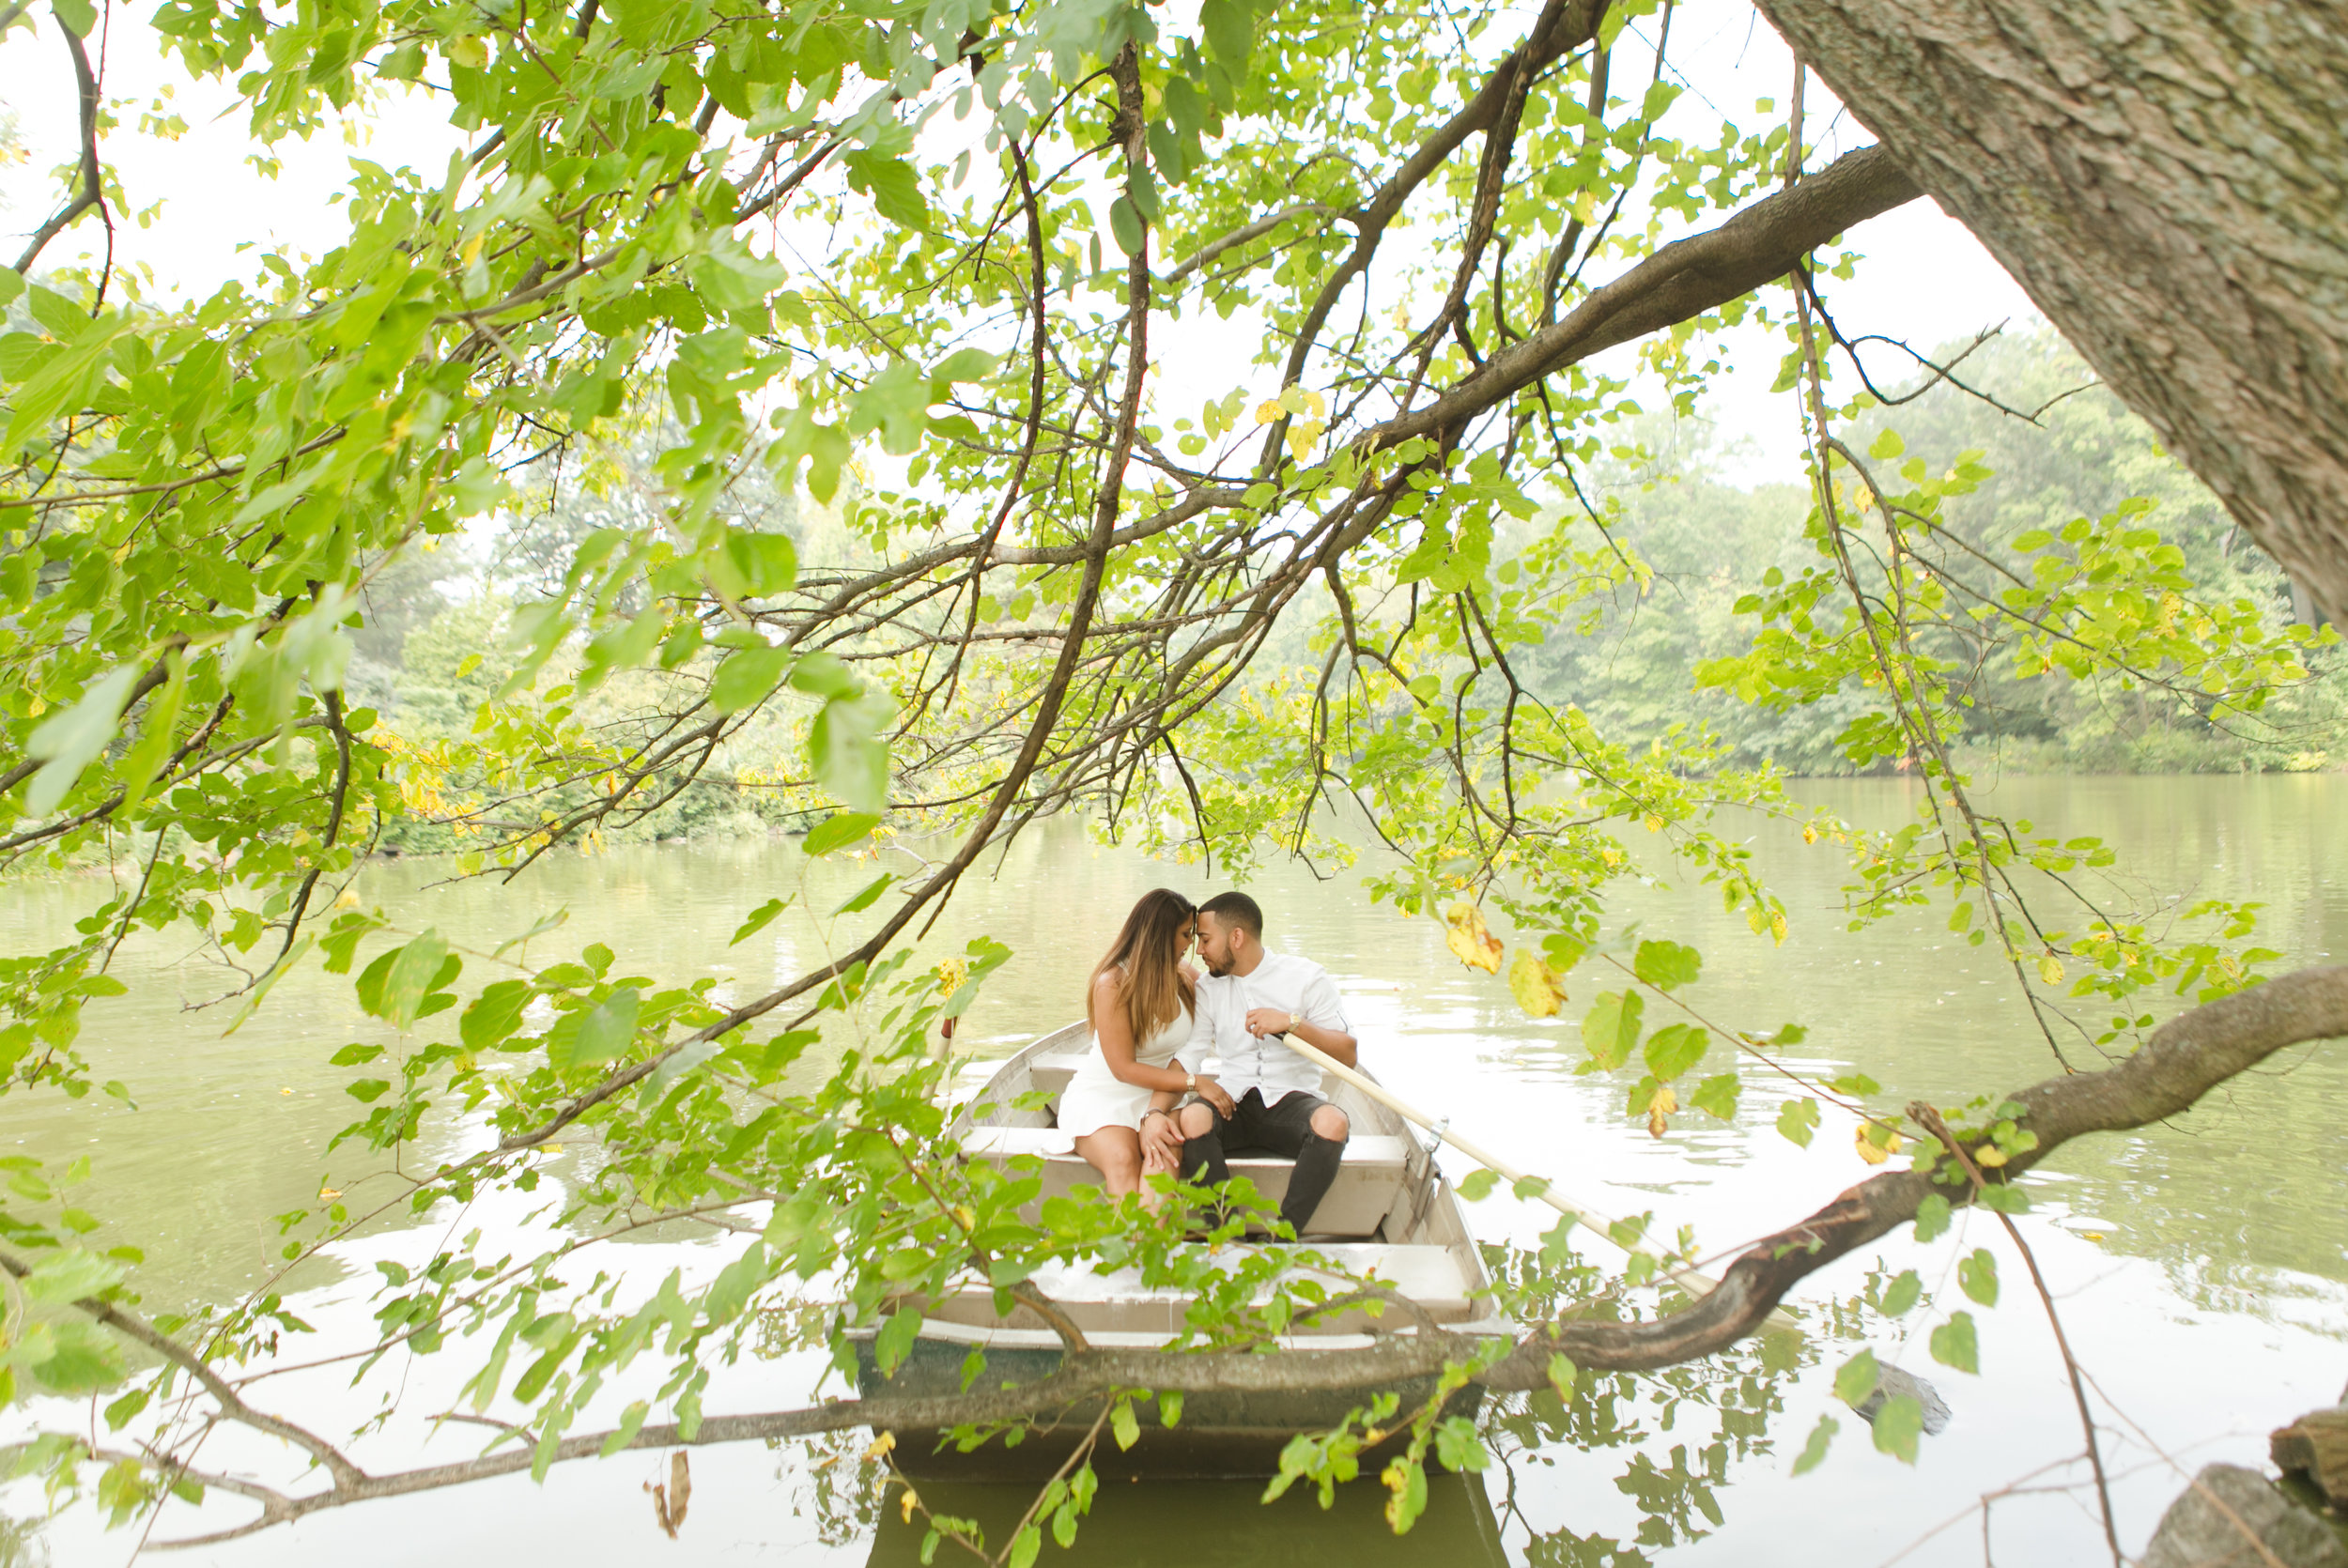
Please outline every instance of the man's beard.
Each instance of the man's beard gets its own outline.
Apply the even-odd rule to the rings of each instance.
[[[1202,961],[1209,975],[1215,977],[1228,977],[1232,971],[1228,959],[1219,962],[1201,954]]]

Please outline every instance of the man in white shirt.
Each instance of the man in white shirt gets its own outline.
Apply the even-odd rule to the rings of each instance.
[[[1162,1122],[1145,1123],[1144,1134],[1170,1144],[1179,1133],[1179,1167],[1194,1179],[1213,1185],[1228,1179],[1227,1150],[1259,1151],[1296,1161],[1279,1216],[1299,1237],[1337,1173],[1351,1128],[1346,1114],[1323,1098],[1323,1070],[1281,1041],[1289,1035],[1348,1065],[1355,1063],[1358,1049],[1330,975],[1316,962],[1263,948],[1261,910],[1244,893],[1226,892],[1203,902],[1197,912],[1197,951],[1209,974],[1198,982],[1194,1038],[1182,1055],[1197,1062],[1210,1042],[1222,1066],[1216,1079],[1234,1102],[1228,1115],[1201,1100],[1182,1107],[1170,1130]]]

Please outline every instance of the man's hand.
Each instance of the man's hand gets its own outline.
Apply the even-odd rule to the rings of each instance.
[[[1200,1076],[1196,1079],[1196,1092],[1228,1120],[1235,1112],[1235,1100],[1213,1077]]]
[[[1258,1038],[1289,1033],[1292,1014],[1279,1009],[1268,1007],[1257,1007],[1249,1010],[1245,1016],[1244,1024],[1249,1033]]]
[[[1145,1174],[1161,1171],[1171,1174],[1176,1171],[1183,1141],[1181,1136],[1173,1114],[1166,1112],[1144,1115],[1139,1130]]]

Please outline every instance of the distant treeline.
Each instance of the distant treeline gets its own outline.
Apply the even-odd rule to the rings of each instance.
[[[1757,622],[1734,608],[1772,565],[1791,577],[1820,560],[1801,530],[1810,498],[1799,482],[1739,487],[1719,478],[1723,454],[1708,448],[1701,423],[1659,422],[1645,428],[1646,456],[1625,464],[1591,500],[1610,516],[1609,530],[1656,572],[1645,594],[1625,588],[1580,635],[1554,638],[1524,661],[1549,701],[1576,703],[1619,740],[1645,740],[1677,724],[1708,726],[1734,764],[1773,763],[1798,775],[1849,773],[1835,739],[1872,699],[1848,688],[1809,706],[1774,710],[1745,705],[1725,690],[1701,688],[1692,674],[1704,661],[1738,655],[1750,646]],[[1937,474],[1971,451],[1994,475],[1946,507],[1958,567],[1984,594],[1999,590],[1998,566],[2028,575],[2016,538],[2114,513],[2132,497],[2155,503],[2141,522],[2182,550],[2197,600],[2250,600],[2274,625],[2308,612],[2278,568],[2249,543],[2214,496],[2159,447],[2150,428],[2123,407],[2052,332],[2001,334],[1965,358],[1955,374],[2012,408],[2037,416],[2034,424],[1945,383],[1871,415],[1857,446],[1887,425]],[[2130,684],[2020,676],[2011,657],[1985,657],[1969,676],[1966,741],[1973,764],[2013,772],[2181,772],[2335,769],[2348,764],[2348,657],[2337,647],[2311,651],[2308,683],[2276,692],[2257,717],[2209,722],[2202,703]]]

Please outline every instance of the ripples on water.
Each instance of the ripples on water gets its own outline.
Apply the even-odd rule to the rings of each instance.
[[[1812,1279],[1804,1299],[1831,1321],[1795,1365],[1755,1350],[1658,1378],[1614,1378],[1568,1407],[1549,1394],[1493,1412],[1505,1468],[1438,1491],[1428,1519],[1401,1543],[1385,1534],[1374,1481],[1354,1487],[1328,1515],[1298,1497],[1259,1511],[1250,1486],[1120,1488],[1069,1557],[1133,1564],[1343,1561],[1875,1563],[1973,1501],[2073,1453],[2078,1431],[2042,1317],[1996,1225],[1923,1249],[1901,1235]],[[2112,1422],[2106,1444],[2132,1550],[2179,1483],[2150,1444],[2190,1463],[2262,1461],[2265,1430],[2337,1395],[2347,1372],[2348,1049],[2291,1052],[2171,1127],[2071,1145],[2034,1176],[2031,1234],[2089,1372],[2141,1435]],[[1284,867],[1255,882],[1274,945],[1310,954],[1341,976],[1368,1062],[1398,1090],[1598,1206],[1692,1224],[1711,1247],[1776,1228],[1866,1174],[1832,1115],[1806,1152],[1775,1136],[1778,1084],[1750,1069],[1735,1126],[1689,1115],[1661,1142],[1623,1113],[1630,1074],[1582,1078],[1572,1018],[1605,981],[1579,972],[1566,1022],[1522,1019],[1498,982],[1459,967],[1433,924],[1367,904],[1348,875],[1323,884]],[[0,1152],[94,1160],[84,1204],[150,1246],[137,1284],[154,1312],[250,1290],[274,1263],[274,1213],[313,1205],[322,1179],[361,1199],[366,1173],[324,1146],[352,1111],[319,1043],[375,1037],[342,981],[310,973],[282,984],[260,1015],[226,1040],[218,1013],[179,1009],[222,989],[175,941],[125,948],[133,996],[93,1008],[84,1037],[100,1077],[128,1082],[141,1105],[10,1099]],[[1644,890],[1616,910],[1705,951],[1698,1006],[1730,1027],[1807,1026],[1807,1065],[1875,1076],[1885,1106],[2019,1087],[2055,1066],[2000,966],[1944,930],[1945,909],[1907,912],[1864,933],[1843,931],[1840,856],[1775,827],[1755,826],[1754,853],[1795,917],[1783,948],[1753,937],[1706,891]],[[2265,901],[2262,940],[2295,964],[2348,960],[2348,778],[2318,777],[2009,779],[1989,807],[2119,845],[2126,879],[2088,884],[2109,906],[2155,909],[2208,896]],[[570,905],[563,948],[606,940],[641,974],[718,967],[746,996],[819,960],[819,932],[786,920],[729,951],[741,916],[803,874],[795,848],[761,843],[663,848],[541,863],[531,906]],[[522,1557],[602,1564],[663,1547],[640,1490],[655,1458],[561,1467],[543,1489],[512,1481],[321,1516],[193,1560],[239,1564]],[[1145,886],[1213,891],[1198,872],[1094,846],[1071,823],[1027,838],[992,882],[967,884],[935,945],[985,930],[1018,954],[965,1022],[964,1042],[996,1054],[1072,1016],[1100,942]],[[825,1445],[700,1451],[684,1545],[697,1561],[914,1561],[919,1535],[876,1514],[850,1440]],[[1875,1267],[1921,1268],[1930,1285],[1974,1246],[2000,1253],[2005,1297],[1981,1317],[1982,1377],[1935,1366],[1923,1351],[1928,1313],[1892,1323],[1844,1309]],[[1832,1369],[1861,1342],[1937,1381],[1956,1415],[1913,1470],[1877,1453],[1829,1391]],[[524,923],[489,886],[432,887],[439,868],[408,862],[369,869],[361,891],[406,922],[492,946]],[[2072,1562],[2101,1546],[2077,1494],[2033,1492],[1998,1502],[1992,1519],[1998,1562]],[[286,1284],[326,1341],[367,1326],[374,1258],[413,1254],[419,1237],[388,1230]],[[287,1408],[321,1399],[354,1424],[404,1378],[408,1393],[384,1442],[421,1442],[420,1416],[446,1406],[463,1346],[349,1392],[337,1373],[279,1394]],[[96,899],[87,882],[0,888],[0,951],[46,946]],[[18,1546],[0,1537],[0,1560],[117,1561],[131,1545],[70,1514]],[[1874,827],[1905,821],[1913,789],[1897,781],[1806,781],[1800,792]],[[754,1408],[797,1398],[817,1370],[798,1357],[744,1364],[721,1405]],[[714,1269],[725,1255],[710,1241],[667,1237],[616,1254],[629,1270]],[[522,1246],[537,1203],[512,1195],[422,1224],[478,1226]],[[1500,1196],[1474,1211],[1487,1240],[1529,1245],[1548,1218]],[[1820,1471],[1792,1481],[1789,1462],[1822,1413],[1841,1414],[1843,1437]],[[1908,1562],[1979,1562],[1975,1518],[1928,1541]],[[815,868],[807,902],[826,908],[873,873],[871,865]],[[1014,1518],[1026,1499],[981,1492],[933,1503],[984,1518]],[[436,1131],[430,1161],[467,1142],[462,1127]],[[21,1486],[3,1495],[12,1514],[39,1510]],[[549,1161],[557,1178],[579,1174],[576,1148]],[[444,1435],[435,1455],[471,1452]]]

